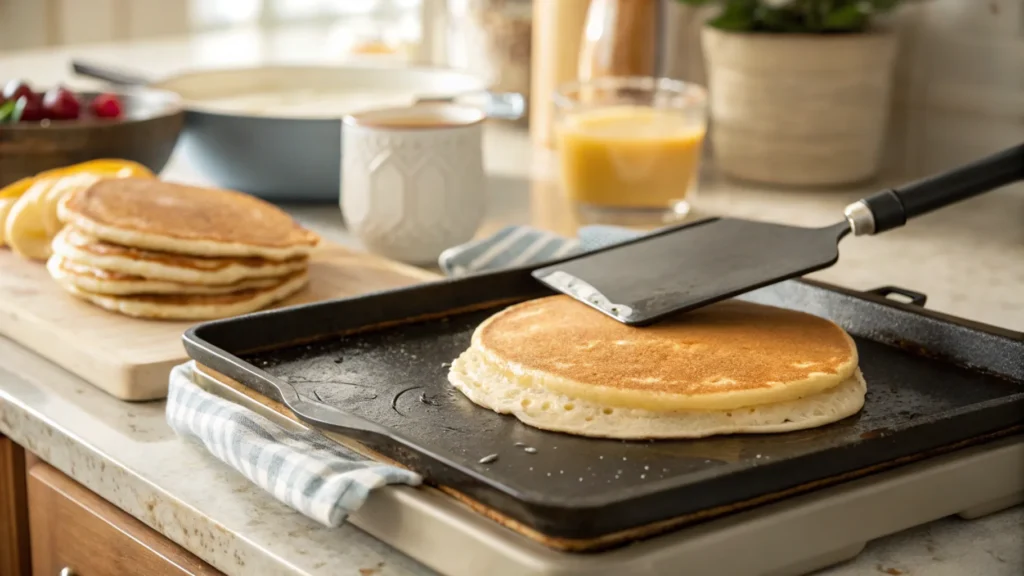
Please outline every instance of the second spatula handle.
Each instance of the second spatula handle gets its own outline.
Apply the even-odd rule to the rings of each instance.
[[[902,186],[875,194],[848,207],[846,213],[857,235],[874,234],[902,226],[909,219],[969,198],[1024,179],[1024,143],[956,169]]]

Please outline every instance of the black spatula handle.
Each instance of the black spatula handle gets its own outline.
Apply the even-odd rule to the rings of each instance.
[[[896,188],[877,193],[847,207],[846,214],[856,235],[874,234],[902,226],[909,219],[1017,181],[1024,180],[1024,143],[956,169]]]

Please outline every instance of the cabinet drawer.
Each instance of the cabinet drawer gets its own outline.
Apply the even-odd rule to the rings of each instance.
[[[28,509],[33,573],[38,576],[57,576],[66,567],[76,576],[118,576],[130,574],[143,574],[150,576],[214,575],[218,572],[182,548],[48,465],[38,462],[30,468],[27,475]]]
[[[0,576],[30,576],[31,572],[29,563],[30,553],[28,532],[27,501],[25,484],[26,470],[25,454],[22,448],[7,438],[0,436]]]

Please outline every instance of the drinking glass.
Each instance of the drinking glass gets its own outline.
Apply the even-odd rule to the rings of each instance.
[[[561,86],[553,97],[556,114],[555,142],[559,160],[561,185],[568,197],[582,207],[612,214],[635,213],[653,214],[665,221],[683,217],[691,210],[688,200],[696,189],[707,120],[707,92],[702,86],[671,79],[650,77],[602,77],[586,81],[574,82]]]

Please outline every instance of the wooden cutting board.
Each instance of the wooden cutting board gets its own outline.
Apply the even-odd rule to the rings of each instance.
[[[177,322],[134,319],[104,310],[68,295],[51,279],[42,263],[23,260],[7,250],[0,249],[0,334],[15,341],[122,400],[152,400],[166,397],[169,369],[187,359],[181,340],[182,333],[197,322]],[[280,306],[331,299],[438,279],[436,274],[370,255],[355,252],[326,242],[314,253],[310,263],[310,284],[302,292],[283,302]]]

